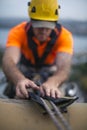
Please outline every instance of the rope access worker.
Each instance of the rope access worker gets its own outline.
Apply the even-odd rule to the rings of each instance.
[[[6,45],[6,49],[4,53],[2,62],[3,70],[8,80],[14,84],[16,96],[19,98],[28,98],[29,94],[27,89],[30,88],[34,90],[39,90],[42,96],[47,95],[45,96],[50,96],[56,98],[60,97],[61,93],[59,89],[59,88],[64,81],[66,81],[69,76],[69,72],[70,70],[73,52],[73,41],[72,34],[67,29],[57,22],[59,19],[59,9],[58,0],[50,0],[50,2],[47,0],[31,0],[28,4],[28,13],[30,18],[30,22],[23,22],[18,25],[17,25],[10,30],[7,41]],[[51,68],[56,65],[56,70],[52,76],[48,77],[48,79],[39,86],[32,80],[25,75],[18,67],[18,64],[20,64],[29,70],[29,68],[33,68],[37,72],[43,68],[44,67]]]

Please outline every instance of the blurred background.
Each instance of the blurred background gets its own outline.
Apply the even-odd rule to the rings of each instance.
[[[60,18],[59,23],[60,23],[64,26],[69,30],[72,32],[74,41],[74,54],[72,64],[73,64],[70,79],[68,80],[77,82],[84,92],[86,92],[87,90],[87,16],[86,12],[87,6],[87,0],[58,0],[61,7],[60,12]],[[0,66],[1,64],[1,63],[3,52],[4,51],[7,38],[10,28],[23,21],[29,20],[27,10],[27,4],[28,0],[13,0],[15,1],[9,0],[0,0]]]
[[[59,22],[63,24],[66,27],[73,33],[74,37],[74,49],[75,53],[81,53],[86,52],[87,46],[86,42],[87,40],[87,14],[86,16],[87,1],[85,0],[65,0],[59,0],[59,4],[61,5],[60,14],[60,18]],[[10,0],[4,1],[6,0],[1,0],[0,3],[0,46],[4,47],[6,42],[8,32],[11,27],[14,26],[22,21],[29,20],[27,10],[27,4],[28,0],[16,0],[12,1]]]

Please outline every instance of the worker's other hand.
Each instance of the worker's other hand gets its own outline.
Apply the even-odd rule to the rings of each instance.
[[[29,97],[28,88],[30,88],[34,89],[39,90],[39,87],[32,81],[26,78],[21,80],[20,79],[17,83],[16,88],[16,97],[19,98],[28,98]]]
[[[51,79],[48,80],[41,85],[40,87],[40,91],[42,96],[46,96],[44,95],[49,96],[54,98],[58,98],[62,96],[62,95],[58,87],[58,84],[55,84],[55,81]]]

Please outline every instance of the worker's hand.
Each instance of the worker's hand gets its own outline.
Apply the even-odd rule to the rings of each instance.
[[[50,78],[51,79],[49,79],[40,86],[40,91],[42,95],[42,96],[46,96],[44,95],[49,96],[54,98],[58,98],[62,96],[62,95],[58,87],[58,84],[55,83],[55,80]]]
[[[30,88],[34,89],[39,90],[39,87],[32,81],[26,78],[24,79],[23,79],[19,81],[18,82],[16,86],[16,97],[19,98],[28,98],[29,97],[28,88]]]

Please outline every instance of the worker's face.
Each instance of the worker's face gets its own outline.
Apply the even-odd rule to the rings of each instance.
[[[50,35],[52,31],[52,29],[48,28],[33,28],[33,31],[36,38],[41,42],[43,42],[47,40],[47,39]]]

